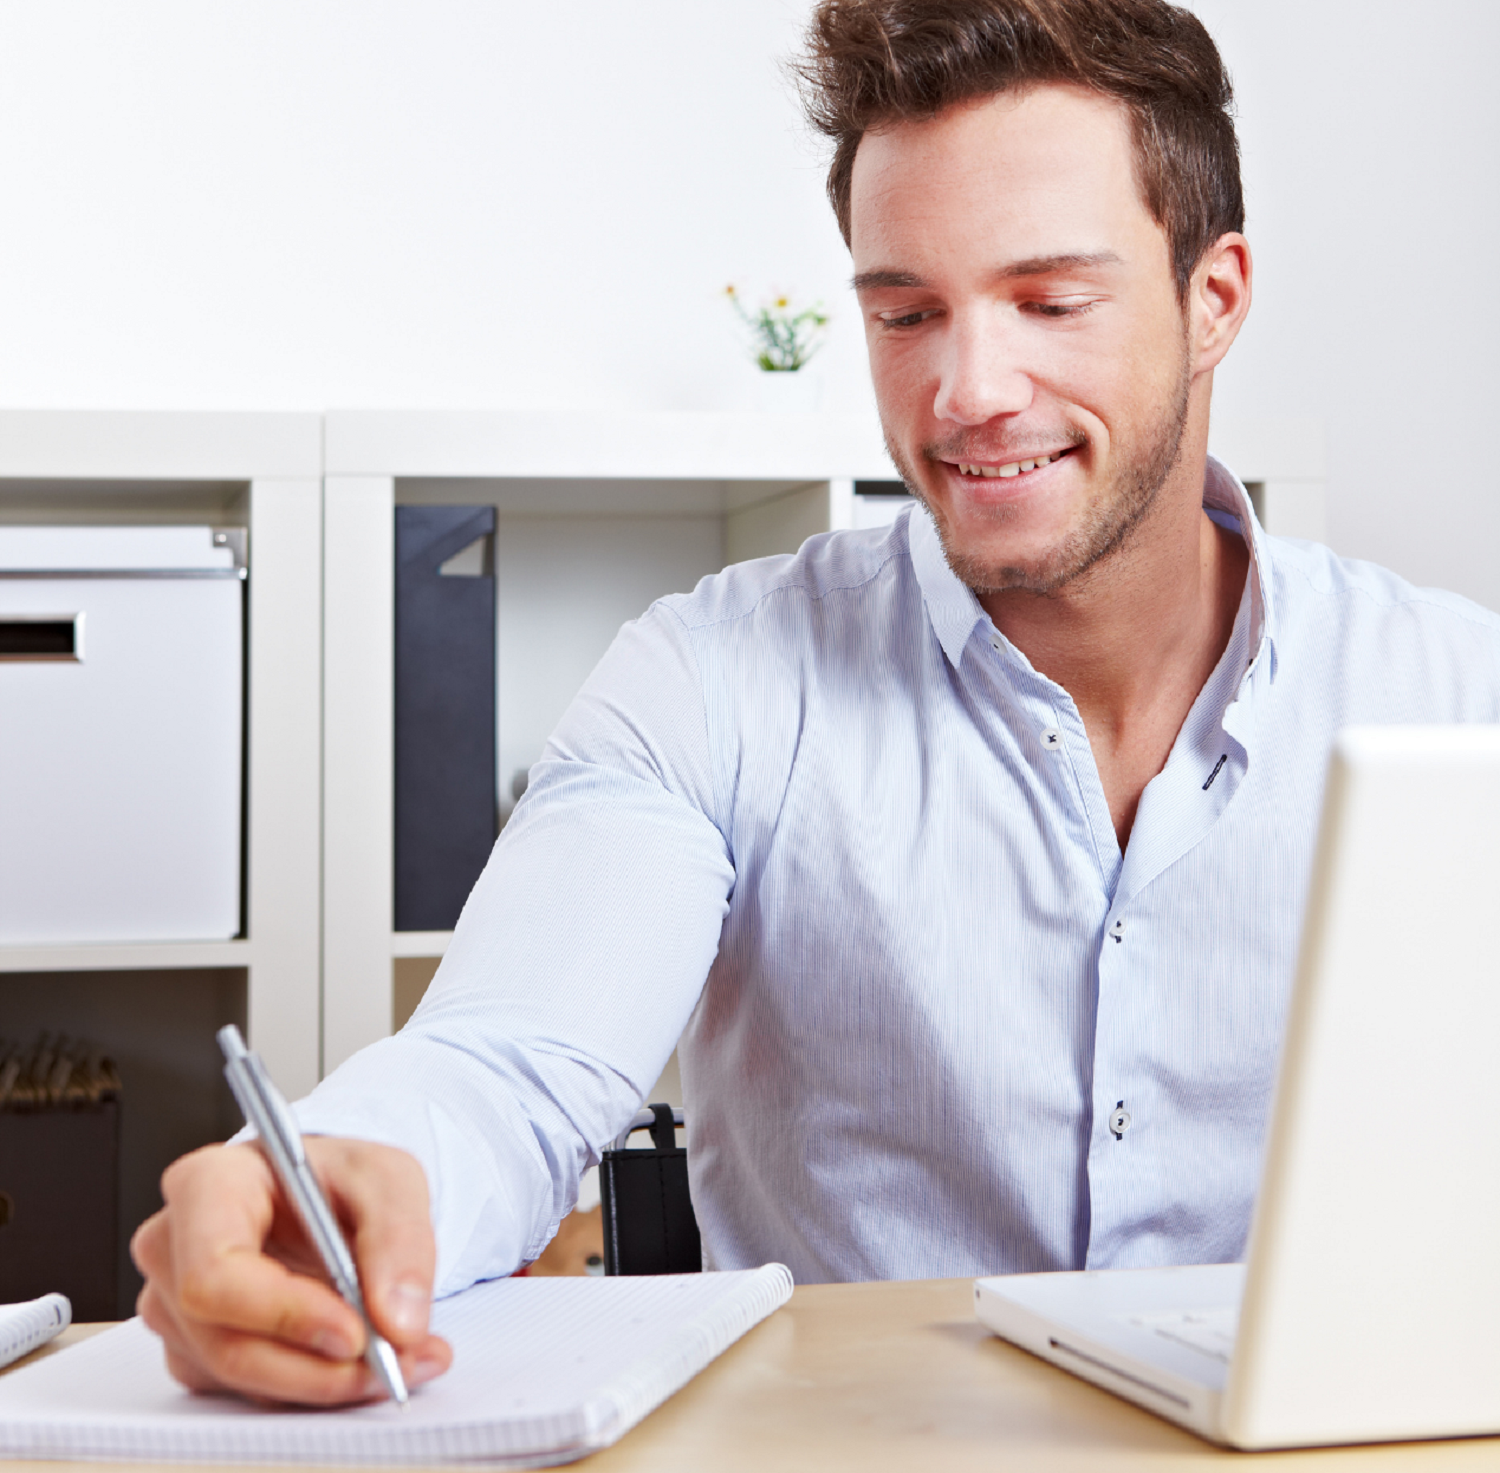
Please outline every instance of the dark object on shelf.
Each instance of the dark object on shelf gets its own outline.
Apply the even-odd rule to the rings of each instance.
[[[78,1042],[44,1033],[32,1045],[0,1044],[0,1302],[20,1301],[59,1291],[70,1299],[76,1321],[117,1319],[117,1265],[120,1081],[113,1062]]]
[[[395,511],[394,927],[399,931],[451,930],[489,854],[497,834],[496,713],[496,591],[491,546],[497,518],[492,507],[402,506]]]
[[[664,1104],[654,1104],[644,1110],[601,1158],[600,1181],[605,1270],[606,1275],[641,1275],[698,1272],[702,1269],[701,1239],[690,1198],[685,1149],[675,1146],[675,1125],[681,1123],[681,1113]],[[654,1149],[626,1149],[630,1131],[649,1125]]]

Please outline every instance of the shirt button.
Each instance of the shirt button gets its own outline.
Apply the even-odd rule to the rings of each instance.
[[[1117,943],[1122,941],[1125,930],[1125,923],[1123,919],[1117,919],[1110,929],[1110,934]]]
[[[1001,648],[1001,642],[997,639],[991,639],[991,644],[992,650],[999,652]]]
[[[1060,749],[1062,742],[1062,733],[1057,728],[1047,728],[1042,731],[1040,735],[1041,742],[1044,748],[1050,750]]]
[[[1132,1121],[1132,1116],[1123,1106],[1121,1101],[1109,1116],[1109,1129],[1117,1140],[1123,1138],[1123,1134],[1130,1128]]]

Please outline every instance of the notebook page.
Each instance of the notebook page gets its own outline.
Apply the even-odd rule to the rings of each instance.
[[[160,1345],[137,1319],[0,1379],[0,1454],[137,1460],[401,1464],[484,1461],[535,1465],[569,1460],[611,1442],[790,1295],[791,1277],[781,1265],[741,1272],[634,1278],[522,1278],[485,1283],[434,1307],[434,1328],[454,1343],[455,1363],[449,1374],[415,1391],[406,1413],[386,1402],[333,1412],[267,1410],[230,1397],[196,1396],[177,1386],[164,1369]]]
[[[71,1323],[71,1303],[62,1294],[49,1294],[33,1300],[0,1306],[0,1367],[6,1366],[51,1340]]]

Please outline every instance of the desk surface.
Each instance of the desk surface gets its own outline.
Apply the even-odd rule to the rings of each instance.
[[[971,1280],[798,1287],[789,1305],[765,1321],[618,1444],[575,1466],[592,1473],[800,1473],[834,1473],[842,1468],[865,1473],[1014,1469],[1123,1473],[1166,1468],[1178,1473],[1234,1463],[1354,1470],[1500,1469],[1500,1438],[1250,1456],[1220,1450],[985,1333],[971,1315]],[[11,1463],[9,1471],[98,1473],[99,1464]],[[90,1332],[83,1327],[68,1331],[62,1344]]]

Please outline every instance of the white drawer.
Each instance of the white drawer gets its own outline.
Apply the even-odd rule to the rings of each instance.
[[[243,581],[206,528],[0,528],[0,652],[0,714],[0,945],[228,939],[241,931],[241,824],[243,789]],[[198,567],[185,551],[184,533],[197,534]],[[42,531],[51,535],[43,558],[32,557]],[[153,560],[147,534],[165,532]],[[72,568],[39,568],[38,562],[73,562]]]

